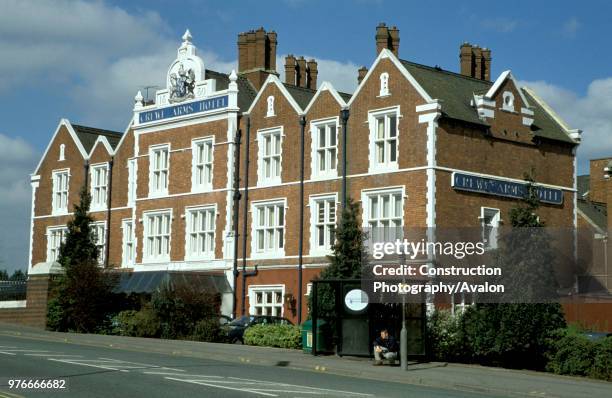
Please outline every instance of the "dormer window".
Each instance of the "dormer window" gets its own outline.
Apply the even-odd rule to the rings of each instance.
[[[507,111],[514,112],[515,112],[514,99],[514,95],[509,91],[505,91],[503,94],[503,98],[502,109]]]
[[[380,75],[380,91],[379,96],[385,96],[390,95],[389,90],[389,74],[385,72]]]
[[[269,96],[267,99],[267,110],[266,117],[271,117],[275,116],[274,103],[274,96]]]

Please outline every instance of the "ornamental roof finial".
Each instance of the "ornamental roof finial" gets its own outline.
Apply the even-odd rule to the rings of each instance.
[[[192,41],[192,36],[189,30],[190,29],[187,29],[182,37],[183,41],[183,42],[187,43],[191,43]]]

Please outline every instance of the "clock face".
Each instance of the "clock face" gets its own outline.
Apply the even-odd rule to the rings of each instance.
[[[364,310],[368,305],[369,301],[368,296],[366,292],[360,289],[353,289],[346,294],[344,301],[347,308],[352,311],[356,312]]]

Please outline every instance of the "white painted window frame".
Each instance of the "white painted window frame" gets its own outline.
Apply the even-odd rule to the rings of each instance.
[[[143,263],[154,263],[169,262],[172,244],[172,233],[173,211],[172,209],[163,209],[161,210],[156,210],[145,212],[143,214]],[[161,234],[152,236],[149,235],[149,224],[153,218],[162,217],[162,222],[164,216],[168,216],[168,232],[166,233],[162,232]],[[149,250],[151,246],[150,239],[152,237],[154,238],[161,237],[163,243],[163,238],[166,234],[168,238],[168,249],[167,253],[157,254],[149,254]]]
[[[59,250],[61,245],[65,240],[66,234],[68,230],[66,225],[59,226],[51,226],[47,227],[46,232],[47,245],[46,262],[54,262],[58,260],[59,254]],[[51,243],[57,243],[51,239],[54,233],[60,232],[59,243],[57,246],[52,247]]]
[[[281,317],[284,316],[285,285],[283,284],[275,284],[271,285],[248,285],[249,305],[249,315],[257,315],[256,308],[265,308],[270,307],[274,308],[271,313],[265,315],[272,316],[277,316]],[[263,298],[268,292],[272,292],[273,302],[271,303],[264,302],[260,304],[256,303],[257,293],[261,293]],[[280,303],[274,301],[274,297],[276,292],[280,292]],[[274,313],[276,309],[277,312],[280,306],[280,313]]]
[[[107,210],[107,207],[109,173],[109,164],[106,162],[95,164],[90,166],[90,191],[92,199],[91,204],[91,211]],[[104,181],[98,181],[98,174],[104,172]]]
[[[170,143],[164,144],[149,146],[149,198],[168,196],[168,190],[170,174]],[[157,153],[162,151],[166,151],[166,168],[155,169],[155,157]],[[156,173],[160,173],[160,180],[165,171],[165,187],[158,188]]]
[[[282,152],[284,133],[283,128],[281,125],[280,127],[276,127],[258,130],[257,134],[258,148],[258,166],[257,170],[258,178],[258,186],[272,186],[281,184],[282,178],[282,166],[283,150]],[[266,136],[274,135],[278,134],[280,138],[279,143],[279,149],[278,154],[265,155],[265,140]],[[273,158],[278,156],[278,176],[265,177],[265,158]],[[274,139],[271,142],[271,148],[273,147]],[[270,166],[272,172],[272,162]]]
[[[129,267],[135,264],[136,245],[135,238],[135,225],[133,219],[130,218],[122,220],[122,267]]]
[[[204,192],[212,190],[213,185],[214,159],[214,155],[215,143],[214,136],[207,137],[203,137],[192,140],[192,174],[191,172],[192,180],[192,192],[196,193],[199,192]],[[199,182],[199,178],[200,173],[209,176],[209,181]],[[203,154],[204,159],[200,160],[198,159],[200,146],[204,146],[205,150]],[[208,160],[208,151],[206,151],[206,146],[210,146],[210,157]]]
[[[497,229],[501,223],[501,212],[499,208],[486,207],[482,206],[479,219],[481,224],[482,236],[483,241],[485,244],[485,250],[495,250],[498,246],[498,240],[499,234]],[[487,238],[485,226],[487,226],[485,223],[488,215],[491,215],[491,222],[489,225],[492,229],[491,233]],[[492,239],[486,240],[486,239],[492,237]]]
[[[135,205],[137,197],[137,176],[138,164],[137,159],[129,159],[127,163],[128,173],[128,187],[127,192],[128,196],[127,201],[127,205],[132,207]]]
[[[338,193],[332,193],[330,194],[311,195],[309,198],[309,205],[311,217],[310,222],[310,255],[315,255],[315,256],[331,254],[333,242],[329,245],[320,246],[318,243],[318,229],[319,225],[318,216],[319,215],[318,210],[319,203],[323,202],[332,203],[335,211],[333,223],[329,219],[328,207],[326,203],[324,221],[321,225],[325,227],[331,225],[335,228],[338,218]],[[325,239],[327,242],[328,234],[328,229],[325,228]]]
[[[332,118],[328,118],[315,120],[310,123],[311,143],[311,179],[316,180],[337,178],[338,174],[338,143],[339,117],[334,117]],[[320,144],[319,127],[326,127],[326,139],[328,138],[327,133],[333,129],[334,130],[335,145],[333,146],[328,145],[322,148],[319,145]],[[323,171],[320,170],[319,151],[322,149],[325,151],[326,164],[330,165],[332,158],[335,165],[334,169],[327,168]],[[333,150],[335,153],[332,157],[329,153]]]
[[[370,229],[370,241],[373,241],[378,237],[374,236],[374,231],[369,223],[376,221],[377,225],[376,228],[381,228],[379,224],[385,221],[390,222],[399,218],[395,215],[395,207],[392,208],[394,215],[393,217],[378,217],[374,219],[371,218],[372,208],[372,203],[370,199],[375,196],[380,199],[382,196],[399,194],[401,200],[400,215],[400,225],[394,226],[400,228],[399,235],[401,236],[396,236],[392,239],[384,239],[381,241],[393,241],[397,238],[401,238],[403,233],[403,228],[405,224],[404,220],[405,214],[405,207],[407,198],[405,192],[405,186],[398,186],[394,187],[389,187],[363,190],[361,194],[362,208],[362,227]],[[379,215],[381,210],[381,209],[379,205],[378,209]]]
[[[502,95],[502,110],[515,113],[516,111],[516,106],[514,94],[510,91],[504,91]],[[509,103],[507,102],[508,100],[509,98]]]
[[[61,169],[57,170],[52,170],[52,215],[64,215],[68,213],[68,208],[70,180],[71,175],[70,173],[70,169]],[[59,179],[64,175],[66,176],[65,185],[65,190],[59,191],[60,187],[59,186],[61,181]],[[63,207],[58,205],[58,197],[60,194],[60,205],[61,203],[61,198],[65,198],[64,199]]]
[[[285,251],[286,243],[285,234],[286,232],[287,198],[277,198],[268,200],[256,201],[251,203],[251,212],[252,216],[251,231],[251,258],[281,258],[285,257]],[[283,217],[281,225],[266,225],[266,216],[268,212],[265,208],[280,205],[283,209]],[[268,239],[266,239],[267,234],[267,230],[274,229],[281,229],[282,227],[281,238],[277,238],[275,233],[274,238],[277,242],[282,238],[283,243],[282,248],[276,247],[272,249],[267,249],[267,245]],[[258,249],[259,237],[258,231],[263,229],[264,239],[263,250]],[[264,208],[264,225],[260,227],[260,214],[258,209],[262,207]],[[276,213],[274,218],[277,218]]]
[[[212,204],[208,205],[188,207],[185,210],[185,261],[210,260],[215,258],[216,241],[217,211],[217,204]],[[207,251],[199,253],[193,253],[191,236],[193,233],[208,235],[212,233],[211,249]],[[213,221],[212,231],[208,229],[204,230],[192,231],[192,229],[195,213],[203,212],[212,213]]]
[[[107,229],[106,221],[95,221],[90,224],[90,228],[94,234],[95,242],[96,247],[98,247],[98,265],[104,265],[105,261],[106,250],[106,227]],[[101,234],[97,232],[101,228]]]
[[[368,111],[369,137],[369,173],[377,173],[389,171],[395,171],[399,169],[400,139],[400,134],[399,125],[401,117],[400,106],[395,106],[386,108]],[[385,162],[378,163],[376,154],[377,142],[380,141],[377,137],[377,119],[385,117],[385,129],[383,141],[385,158]],[[396,117],[395,156],[395,161],[389,161],[391,151],[389,142],[393,140],[389,137],[390,125],[387,118],[393,115]]]

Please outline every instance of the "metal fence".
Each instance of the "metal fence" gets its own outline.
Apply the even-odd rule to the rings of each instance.
[[[23,280],[16,281],[4,280],[0,280],[0,301],[9,301],[26,300],[27,281]]]

